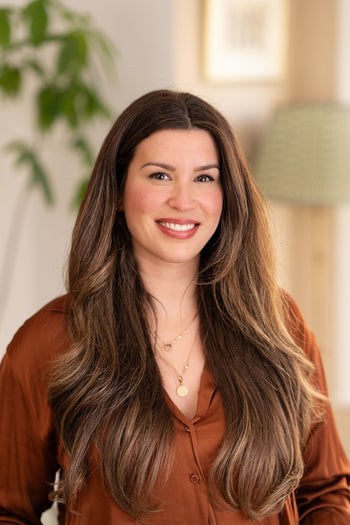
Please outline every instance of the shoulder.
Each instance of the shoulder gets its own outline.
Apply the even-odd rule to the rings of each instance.
[[[46,370],[49,362],[60,354],[65,352],[70,346],[68,334],[66,326],[66,318],[65,313],[67,302],[67,296],[63,296],[55,299],[44,306],[32,316],[22,325],[14,336],[7,349],[6,358],[11,361],[12,368],[24,382],[31,376],[35,375],[39,376],[41,371]]]

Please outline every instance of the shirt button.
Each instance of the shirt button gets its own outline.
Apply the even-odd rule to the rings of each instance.
[[[197,474],[192,474],[190,477],[190,479],[191,483],[196,484],[198,484],[200,481],[200,476]]]
[[[185,428],[186,432],[190,432],[190,429],[187,425]]]

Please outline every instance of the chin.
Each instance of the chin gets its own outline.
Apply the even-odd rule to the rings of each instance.
[[[199,254],[197,254],[193,256],[182,256],[178,254],[174,255],[176,256],[170,257],[169,256],[164,260],[166,260],[170,263],[176,264],[189,264],[198,265],[200,258]]]

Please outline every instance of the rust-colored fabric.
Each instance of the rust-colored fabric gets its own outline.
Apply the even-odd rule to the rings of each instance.
[[[59,298],[46,306],[25,323],[15,336],[3,360],[0,371],[0,523],[27,524],[40,524],[40,514],[50,505],[47,496],[57,468],[64,467],[65,459],[63,450],[56,438],[46,394],[45,373],[52,358],[66,350],[69,344],[64,325],[64,298]],[[224,414],[222,402],[209,370],[205,367],[201,381],[197,410],[193,421],[188,421],[167,396],[167,402],[173,418],[176,435],[176,456],[168,482],[154,498],[163,502],[163,511],[144,518],[142,523],[150,525],[247,525],[252,522],[240,512],[228,512],[212,504],[208,492],[206,478],[212,462],[219,448],[224,432]],[[350,474],[349,466],[338,437],[330,408],[323,423],[316,425],[311,434],[305,455],[305,474],[296,493],[289,497],[281,514],[271,516],[259,522],[260,525],[350,525],[350,503],[348,482]],[[118,508],[104,493],[97,468],[93,470],[78,502],[78,515],[61,508],[59,524],[86,525],[108,524],[123,525],[134,523],[133,519]],[[325,381],[315,338],[307,328],[296,306],[291,302],[291,328],[296,339],[316,366],[316,379],[321,390],[325,391]]]

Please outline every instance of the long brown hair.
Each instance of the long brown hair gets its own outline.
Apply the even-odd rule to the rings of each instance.
[[[218,148],[224,200],[222,215],[218,229],[202,251],[198,281],[198,306],[201,335],[206,359],[224,403],[226,422],[225,438],[210,471],[208,482],[232,508],[240,508],[253,520],[281,510],[286,498],[297,485],[303,471],[302,451],[312,422],[314,393],[307,379],[312,367],[286,330],[286,321],[283,295],[275,281],[274,258],[263,198],[249,173],[233,132],[225,118],[206,101],[187,93],[160,90],[146,94],[131,104],[117,119],[106,138],[97,159],[74,229],[69,261],[67,322],[72,344],[70,350],[57,361],[49,385],[49,398],[58,432],[68,458],[68,466],[60,485],[52,495],[67,503],[71,502],[88,476],[91,447],[96,446],[100,453],[102,475],[116,504],[135,517],[156,509],[149,503],[156,482],[171,466],[173,434],[172,420],[164,398],[161,378],[152,349],[146,313],[151,303],[138,272],[123,214],[118,211],[129,164],[139,143],[157,130],[200,128],[212,134]]]

